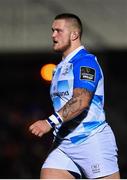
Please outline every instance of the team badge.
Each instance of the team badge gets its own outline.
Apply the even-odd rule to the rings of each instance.
[[[95,79],[95,69],[88,67],[83,66],[81,67],[80,68],[80,78],[81,80],[85,80],[94,81]]]
[[[64,75],[64,76],[69,73],[69,70],[72,69],[72,64],[65,64],[67,65],[63,66],[62,71],[62,75]]]

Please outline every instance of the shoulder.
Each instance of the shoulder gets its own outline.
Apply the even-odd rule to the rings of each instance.
[[[94,54],[91,53],[84,49],[80,50],[71,60],[70,63],[72,63],[74,67],[83,66],[87,66],[91,67],[100,68],[97,58]]]

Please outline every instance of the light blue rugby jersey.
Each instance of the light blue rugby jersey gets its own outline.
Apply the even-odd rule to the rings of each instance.
[[[59,111],[72,97],[74,88],[84,88],[90,91],[94,92],[93,98],[90,105],[89,109],[87,110],[87,114],[81,121],[74,129],[70,129],[70,131],[64,138],[69,140],[73,143],[79,143],[83,141],[89,136],[97,132],[97,131],[103,129],[106,124],[105,118],[105,114],[103,109],[104,103],[104,83],[103,74],[95,56],[86,51],[83,46],[81,46],[66,57],[55,69],[51,85],[50,93],[52,101],[53,101],[53,106],[55,111]],[[56,127],[55,135],[57,135],[58,129],[61,127],[59,126]],[[74,119],[75,122],[78,121],[78,117]],[[83,111],[86,112],[86,110]]]

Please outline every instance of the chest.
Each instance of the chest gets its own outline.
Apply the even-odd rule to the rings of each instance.
[[[65,63],[67,64],[62,64],[59,66],[57,68],[54,73],[51,85],[50,92],[50,93],[52,97],[59,96],[71,96],[73,91],[73,81],[74,77],[73,72],[73,64],[69,63]]]

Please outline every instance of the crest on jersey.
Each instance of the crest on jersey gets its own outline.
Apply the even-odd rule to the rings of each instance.
[[[94,81],[95,79],[95,69],[89,67],[81,66],[80,69],[80,78],[81,80],[85,80]]]
[[[63,66],[62,71],[62,75],[64,75],[64,76],[69,73],[70,69],[72,69],[72,64],[65,64],[67,65]]]

